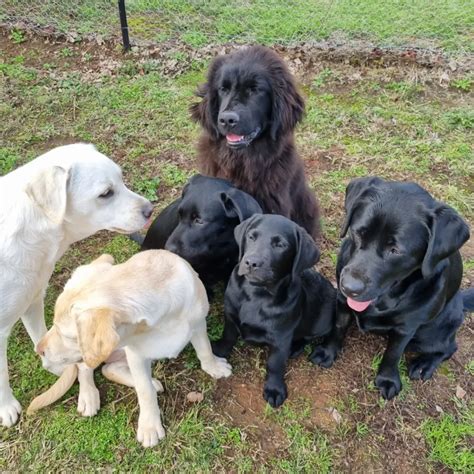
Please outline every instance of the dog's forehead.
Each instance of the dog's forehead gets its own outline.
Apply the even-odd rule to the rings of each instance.
[[[288,239],[295,234],[295,224],[282,216],[276,215],[261,215],[263,216],[258,216],[248,229],[248,231],[257,230],[261,234],[270,238],[278,236]]]
[[[218,79],[220,83],[227,81],[237,85],[245,84],[251,82],[263,85],[268,83],[268,73],[261,64],[248,61],[239,61],[237,62],[228,62],[222,66]]]

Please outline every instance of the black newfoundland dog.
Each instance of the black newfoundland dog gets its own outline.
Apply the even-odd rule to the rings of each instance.
[[[216,57],[210,66],[206,83],[200,87],[197,94],[202,100],[191,107],[192,117],[204,127],[198,146],[200,170],[205,175],[227,179],[236,186],[254,197],[266,213],[279,214],[289,218],[307,230],[310,235],[317,238],[319,231],[319,210],[317,200],[306,182],[303,164],[296,151],[294,141],[294,129],[304,113],[304,102],[297,90],[292,76],[282,59],[273,50],[260,46],[254,46],[229,54]]]

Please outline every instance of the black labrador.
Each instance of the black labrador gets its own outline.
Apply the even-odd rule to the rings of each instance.
[[[261,208],[251,196],[235,187],[227,180],[198,175],[192,177],[183,189],[181,198],[169,205],[154,221],[148,231],[142,245],[143,250],[164,248],[181,256],[193,266],[208,290],[221,279],[226,282],[238,260],[238,248],[234,236],[234,228],[241,222],[256,213],[262,213]]]
[[[399,361],[405,350],[420,353],[409,363],[409,376],[413,379],[428,380],[442,361],[450,358],[457,349],[455,338],[457,330],[463,322],[465,310],[474,310],[474,289],[460,291],[463,267],[459,249],[469,238],[469,227],[452,208],[432,198],[430,194],[417,184],[408,182],[391,182],[375,177],[354,179],[347,187],[345,202],[346,217],[342,227],[341,238],[350,233],[342,244],[337,263],[338,294],[337,299],[337,322],[332,332],[315,351],[313,361],[324,367],[330,367],[340,351],[347,328],[354,318],[360,330],[388,335],[388,342],[375,381],[383,398],[390,399],[399,393],[402,386],[398,369]]]
[[[314,241],[304,229],[283,216],[263,214],[251,217],[236,227],[235,235],[240,251],[240,261],[233,271],[225,293],[225,324],[222,338],[212,343],[213,351],[218,356],[227,357],[235,344],[239,335],[247,342],[269,346],[269,354],[267,362],[267,374],[263,396],[272,407],[279,407],[287,397],[287,390],[284,378],[287,360],[301,353],[307,343],[330,332],[335,321],[336,291],[328,280],[311,268],[319,260],[319,251]]]

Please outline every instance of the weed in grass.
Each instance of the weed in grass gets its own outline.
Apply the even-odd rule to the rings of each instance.
[[[430,459],[441,463],[446,467],[456,472],[474,472],[474,452],[472,448],[472,439],[474,435],[474,414],[471,408],[471,414],[468,413],[456,420],[451,414],[444,414],[438,419],[429,419],[421,425],[421,430],[430,448]]]
[[[450,82],[450,85],[455,88],[464,92],[469,92],[471,89],[474,81],[473,81],[472,77],[465,77],[461,78],[455,79]]]
[[[75,54],[74,53],[72,49],[67,47],[65,47],[60,50],[60,56],[64,58],[71,57]]]
[[[116,263],[123,263],[139,251],[139,245],[125,236],[121,235],[114,237],[102,248],[101,253],[105,253],[110,254],[114,257]]]
[[[6,174],[12,171],[16,166],[19,159],[18,155],[13,149],[9,148],[0,148],[0,175]]]
[[[356,433],[359,438],[362,438],[366,436],[370,433],[370,429],[366,423],[361,422],[357,422],[356,425]]]
[[[470,360],[466,365],[466,371],[472,376],[474,376],[474,359],[472,360]]]
[[[320,88],[325,85],[328,80],[333,76],[333,73],[331,69],[327,68],[324,69],[324,70],[315,77],[312,83],[313,87],[318,88]]]
[[[14,43],[17,44],[23,43],[26,39],[24,32],[15,29],[11,31],[9,35],[10,40]]]
[[[453,128],[470,129],[474,129],[474,110],[466,108],[462,108],[450,111],[444,114],[445,121],[449,126]]]
[[[133,189],[138,193],[143,196],[147,199],[151,201],[156,201],[157,197],[157,190],[159,186],[160,180],[159,178],[152,178],[148,179],[144,178],[136,178],[133,183]]]
[[[171,187],[177,187],[182,185],[186,183],[190,176],[190,173],[171,163],[167,163],[162,166],[160,173],[161,176],[165,185]]]

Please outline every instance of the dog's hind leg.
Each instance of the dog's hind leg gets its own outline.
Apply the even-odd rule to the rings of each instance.
[[[135,386],[133,378],[129,368],[125,353],[122,349],[114,352],[108,362],[102,366],[102,374],[108,379],[114,382],[133,388],[135,388]],[[157,392],[160,393],[164,391],[164,388],[160,381],[155,378],[152,378],[152,383]]]
[[[207,332],[205,319],[195,330],[193,335],[191,338],[191,342],[201,363],[201,368],[203,370],[214,378],[218,379],[219,378],[231,376],[231,367],[225,358],[218,357],[213,354]]]
[[[435,371],[442,362],[450,358],[457,350],[457,345],[455,341],[455,335],[453,335],[449,345],[445,352],[423,353],[421,354],[410,362],[408,367],[409,377],[415,380],[421,379],[422,380],[427,380],[431,378]]]
[[[9,427],[15,424],[21,411],[21,407],[19,403],[15,398],[10,387],[9,382],[7,355],[7,345],[8,337],[11,331],[13,324],[0,327],[0,423],[2,426]]]

